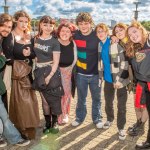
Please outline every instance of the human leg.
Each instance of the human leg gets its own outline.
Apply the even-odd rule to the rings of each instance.
[[[105,110],[107,118],[107,121],[105,123],[103,127],[104,129],[108,129],[111,125],[114,119],[114,110],[113,105],[115,90],[112,83],[110,83],[106,81],[105,80],[104,87],[104,91],[105,105]]]
[[[124,128],[126,121],[126,108],[127,96],[127,92],[126,87],[124,87],[117,90],[117,97],[118,101],[117,108],[118,106],[117,121],[117,126],[119,130],[124,129]]]
[[[88,77],[83,75],[77,74],[77,91],[78,99],[76,109],[76,121],[80,123],[84,121],[87,111],[86,108],[86,100],[88,89]]]
[[[98,124],[96,123],[101,122],[102,117],[101,110],[101,96],[100,98],[101,92],[101,87],[98,86],[99,80],[99,79],[98,75],[93,75],[92,77],[88,77],[89,79],[89,86],[92,98],[92,117],[93,123]]]
[[[22,138],[20,134],[16,128],[14,126],[10,120],[9,121],[8,115],[5,108],[3,103],[1,99],[1,96],[0,99],[0,118],[2,119],[4,130],[3,134],[6,139],[7,139],[9,143],[14,144],[18,143],[18,140],[19,142]]]

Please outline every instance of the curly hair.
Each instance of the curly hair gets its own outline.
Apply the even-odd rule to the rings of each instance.
[[[31,19],[27,13],[25,11],[21,10],[19,11],[17,11],[14,15],[13,17],[15,22],[13,29],[14,28],[16,27],[16,23],[20,17],[26,17],[28,19],[28,23],[27,30],[25,32],[31,31]]]
[[[141,24],[141,23],[134,20],[128,28],[127,30],[127,34],[129,41],[130,44],[127,45],[129,45],[126,50],[126,55],[129,57],[134,57],[136,52],[140,50],[144,45],[148,37],[148,34],[146,30]],[[131,28],[134,27],[141,31],[142,33],[142,39],[141,43],[135,43],[131,41],[129,36],[128,33],[129,29]]]
[[[82,21],[87,22],[88,22],[92,24],[93,26],[94,24],[91,14],[90,16],[90,13],[86,12],[80,12],[76,18],[76,24],[78,25],[79,22],[84,22]]]

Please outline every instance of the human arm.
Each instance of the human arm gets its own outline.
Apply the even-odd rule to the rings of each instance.
[[[114,69],[117,68],[120,70],[118,72],[114,79],[114,88],[118,88],[117,89],[121,87],[123,80],[129,77],[129,73],[128,71],[129,65],[128,61],[125,56],[124,48],[122,47],[118,44],[117,43],[117,47],[116,47],[118,52],[116,57],[117,59],[116,63],[115,61],[114,64]],[[112,67],[112,72],[114,72],[113,69]]]
[[[13,52],[14,42],[14,36],[11,32],[8,36],[9,37],[4,38],[2,44],[3,53],[5,56],[7,60],[7,62],[5,62],[9,65],[12,65],[14,60]]]
[[[46,84],[48,84],[50,80],[55,73],[58,67],[60,58],[60,44],[56,38],[53,42],[54,42],[53,45],[53,53],[52,51],[53,55],[53,61],[52,68],[50,73],[45,79]]]
[[[72,65],[71,64],[72,70],[75,65],[77,61],[77,48],[75,42],[73,40],[74,50],[74,59]]]
[[[109,38],[111,38],[112,45],[114,43],[118,43],[119,41],[119,39],[115,36],[113,35]]]
[[[53,62],[52,69],[50,73],[45,79],[45,83],[48,84],[51,78],[54,74],[56,71],[58,67],[60,57],[60,53],[58,52],[54,52],[53,55]]]
[[[22,52],[24,56],[30,59],[34,59],[36,55],[35,56],[34,47],[34,38],[31,38],[30,42],[32,43],[30,45],[29,43],[29,47],[28,44],[23,50]]]
[[[99,86],[101,86],[103,78],[103,72],[104,68],[103,70],[103,65],[101,57],[101,51],[102,49],[99,43],[98,46],[98,64],[99,78]]]

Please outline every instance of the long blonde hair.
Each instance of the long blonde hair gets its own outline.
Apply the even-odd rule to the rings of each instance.
[[[147,39],[148,35],[147,31],[146,30],[141,24],[141,23],[134,20],[128,28],[127,30],[127,34],[129,41],[130,44],[129,45],[126,50],[126,55],[129,57],[134,57],[136,52],[143,47]],[[141,43],[135,43],[131,41],[129,36],[128,33],[129,29],[131,28],[134,27],[140,30],[141,30],[142,34],[142,39]]]

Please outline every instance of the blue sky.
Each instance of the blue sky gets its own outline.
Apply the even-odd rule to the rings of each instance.
[[[35,17],[45,15],[49,15],[54,18],[54,17],[63,18],[75,18],[79,12],[84,11],[90,12],[96,24],[102,22],[109,24],[110,24],[111,19],[118,21],[116,22],[121,22],[130,23],[134,16],[135,5],[132,3],[136,1],[134,0],[7,0],[7,5],[11,6],[9,7],[9,13],[13,15],[15,11],[22,9],[23,9],[29,13],[31,17]],[[141,3],[138,8],[140,12],[139,15],[139,21],[148,20],[150,20],[150,0],[139,0]],[[0,0],[0,6],[4,5],[4,0]],[[2,7],[0,7],[0,8],[0,13],[4,12]]]

